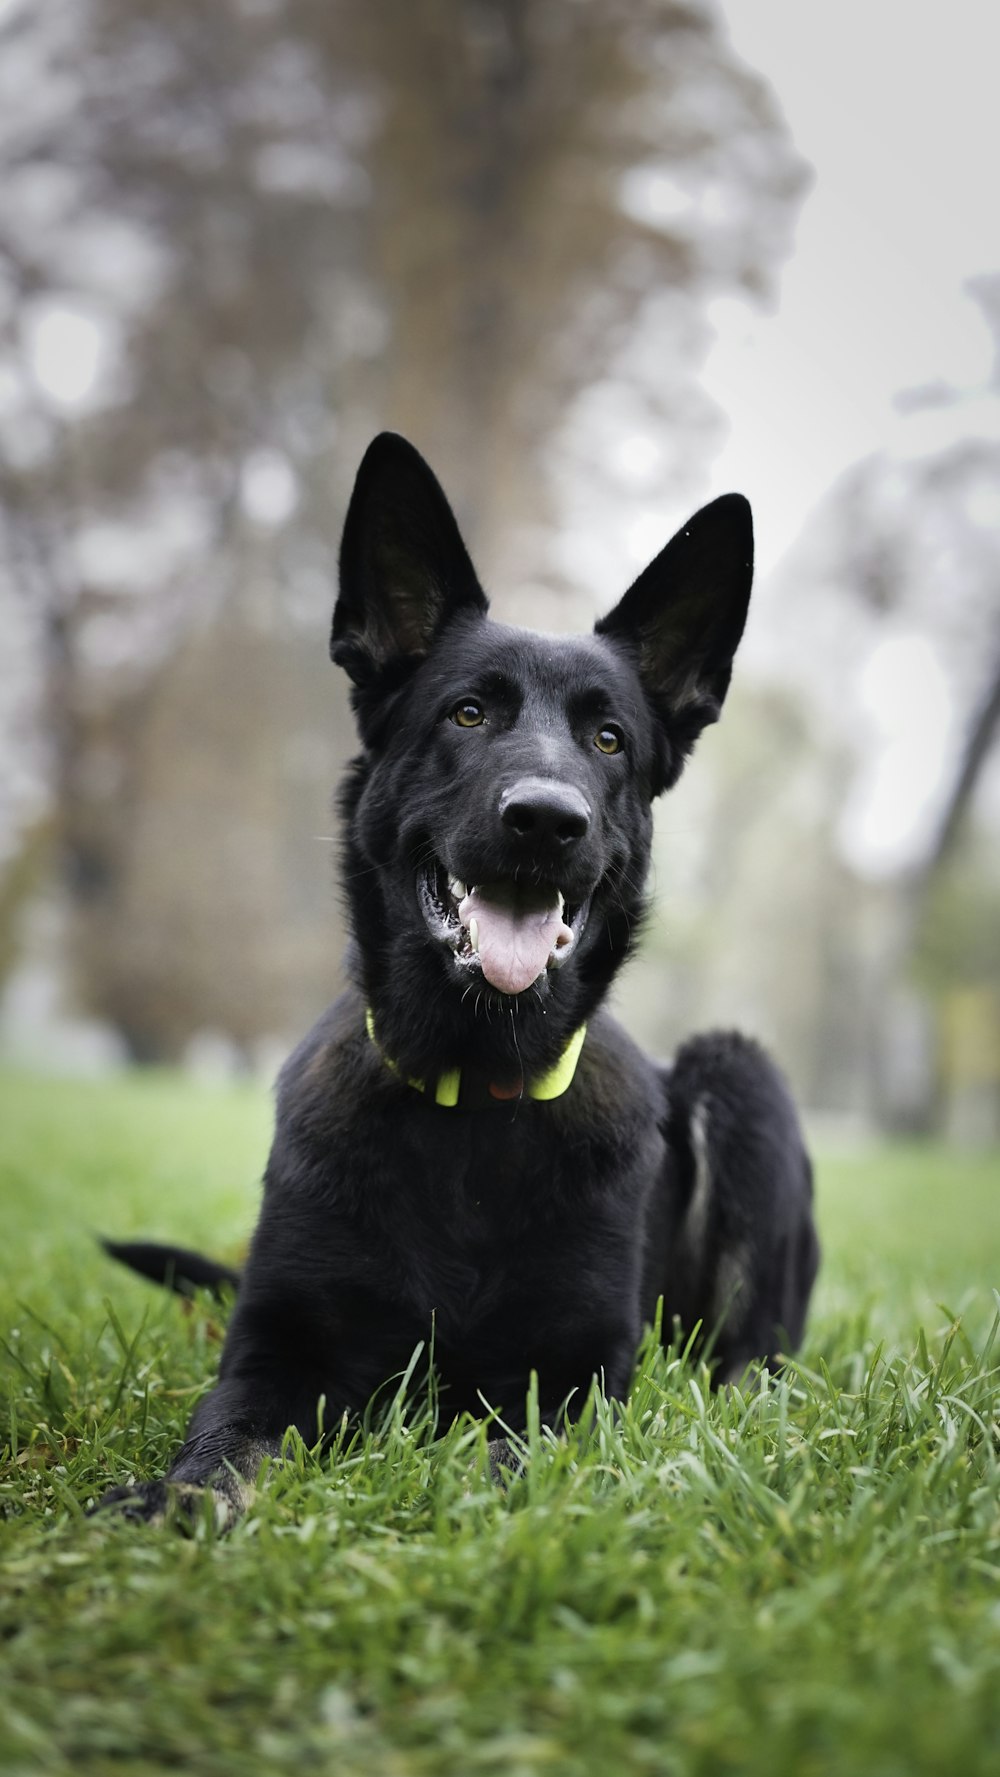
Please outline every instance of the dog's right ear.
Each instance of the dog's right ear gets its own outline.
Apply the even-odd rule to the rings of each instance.
[[[729,685],[733,660],[746,621],[753,574],[753,530],[750,506],[741,494],[726,494],[697,512],[635,581],[612,611],[595,625],[596,631],[633,655],[647,699],[657,719],[663,749],[655,784],[655,793],[672,786],[703,727],[718,720]]]
[[[340,553],[340,590],[333,617],[330,652],[359,688],[369,685],[390,667],[407,667],[423,658],[445,623],[462,608],[485,614],[488,605],[443,489],[418,451],[400,436],[386,431],[373,440],[360,465],[346,517]]]

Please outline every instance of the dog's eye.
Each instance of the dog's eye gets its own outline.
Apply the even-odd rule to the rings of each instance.
[[[479,703],[470,699],[463,699],[452,712],[451,719],[457,726],[464,728],[471,728],[481,725],[485,719],[485,711]]]
[[[616,754],[621,750],[623,743],[623,734],[616,726],[607,725],[597,732],[594,737],[594,745],[603,753],[609,755]]]

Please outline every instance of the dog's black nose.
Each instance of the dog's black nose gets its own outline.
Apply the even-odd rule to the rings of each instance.
[[[539,778],[527,778],[516,783],[502,795],[499,807],[501,822],[515,837],[540,847],[565,852],[586,835],[591,821],[591,809],[580,791],[556,780]]]

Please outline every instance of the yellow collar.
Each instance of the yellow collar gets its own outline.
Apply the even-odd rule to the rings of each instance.
[[[549,1101],[563,1095],[572,1083],[586,1034],[587,1025],[582,1025],[573,1033],[555,1066],[534,1080],[517,1083],[514,1087],[487,1084],[483,1098],[484,1108],[491,1102],[500,1104],[520,1098],[523,1092],[535,1101]],[[434,1102],[439,1106],[453,1108],[458,1106],[462,1087],[462,1069],[454,1069],[439,1075],[433,1083]],[[370,1007],[366,1011],[366,1029],[370,1039],[386,1064],[394,1073],[399,1074],[398,1066],[382,1049],[376,1036],[372,1011]],[[422,1080],[408,1078],[406,1084],[422,1093],[427,1093],[427,1084]]]

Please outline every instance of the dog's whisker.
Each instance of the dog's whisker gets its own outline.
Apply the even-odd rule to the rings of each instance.
[[[359,880],[366,876],[378,876],[382,874],[382,867],[377,864],[372,864],[350,871],[344,870],[342,879],[345,883]],[[316,836],[320,839],[324,836]]]
[[[524,1095],[524,1074],[518,1042],[515,1021],[515,1012],[520,1013],[520,1001],[516,1000],[511,1009],[511,1034],[515,1058],[521,1083],[519,1092],[515,1101],[514,1116],[516,1116]]]

